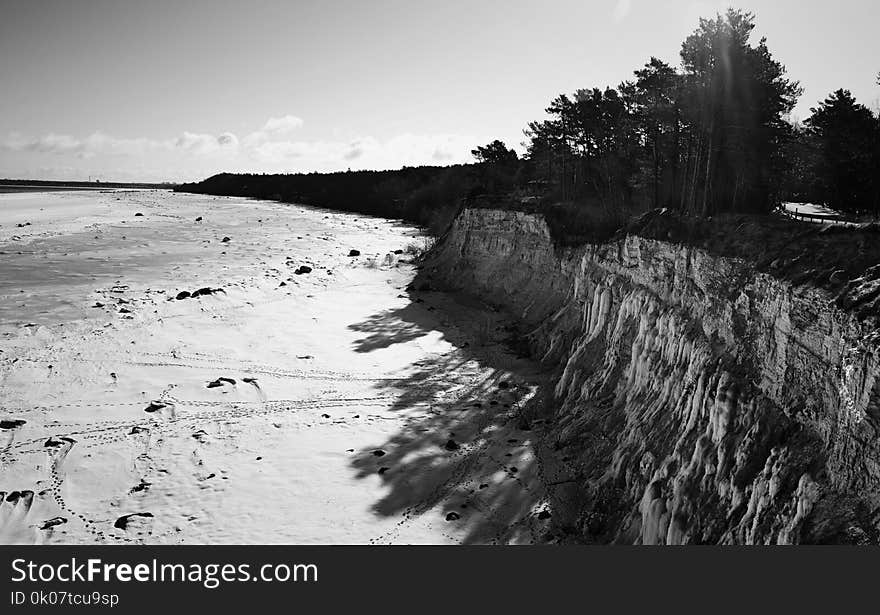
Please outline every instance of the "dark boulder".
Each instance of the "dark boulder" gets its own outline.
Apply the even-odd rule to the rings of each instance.
[[[114,528],[125,530],[128,526],[129,522],[138,518],[152,518],[155,516],[151,513],[147,512],[141,513],[135,513],[119,517],[114,523]]]
[[[159,411],[167,407],[167,404],[160,401],[153,400],[144,410],[145,412],[150,413],[154,413]]]
[[[66,443],[70,444],[74,444],[76,441],[71,438],[67,437],[61,437],[57,439],[50,436],[44,443],[44,447],[49,448],[59,447],[64,445]]]
[[[47,530],[59,525],[67,523],[67,519],[63,517],[57,517],[50,519],[43,522],[39,529],[43,530]]]
[[[203,287],[192,292],[191,295],[192,298],[196,298],[202,296],[210,296],[221,292],[225,293],[224,289],[217,288]]]
[[[206,388],[215,388],[223,386],[226,384],[236,385],[236,380],[231,378],[225,377],[220,377],[215,380],[208,383]]]

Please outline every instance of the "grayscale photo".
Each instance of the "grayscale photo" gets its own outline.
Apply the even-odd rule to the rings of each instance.
[[[165,545],[373,545],[512,545],[603,546],[878,545],[880,536],[880,6],[873,0],[688,0],[408,1],[378,0],[0,0],[0,543],[35,559],[37,546]]]

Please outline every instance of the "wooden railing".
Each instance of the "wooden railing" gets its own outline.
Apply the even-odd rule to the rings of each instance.
[[[811,214],[794,211],[781,207],[776,212],[788,217],[809,222],[837,224],[858,224],[860,220],[849,219],[839,215]]]

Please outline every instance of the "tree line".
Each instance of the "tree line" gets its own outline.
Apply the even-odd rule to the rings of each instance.
[[[525,161],[518,173],[550,186],[550,200],[598,205],[607,210],[666,207],[705,217],[721,212],[768,212],[785,200],[805,200],[826,203],[837,210],[876,214],[880,208],[880,118],[842,89],[820,103],[803,123],[795,124],[788,119],[803,91],[798,82],[788,78],[785,67],[772,56],[765,38],[753,43],[754,14],[732,9],[711,19],[701,19],[698,28],[682,43],[679,68],[654,57],[618,87],[582,89],[555,97],[546,109],[548,118],[528,123]],[[505,158],[503,142],[473,151],[479,162]]]
[[[799,201],[824,203],[841,212],[877,217],[880,213],[880,122],[877,115],[854,98],[850,91],[840,88],[811,110],[811,115],[802,123],[792,126],[792,133],[784,148],[783,156],[787,163],[782,189],[788,198]]]
[[[677,68],[655,57],[617,87],[587,88],[553,98],[546,109],[547,118],[527,124],[523,158],[499,139],[471,151],[477,163],[439,167],[405,167],[399,170],[269,175],[224,173],[198,183],[179,186],[181,191],[271,199],[409,220],[441,233],[462,204],[533,201],[541,203],[552,228],[567,242],[595,239],[595,230],[613,232],[630,213],[663,207],[702,217],[728,212],[767,213],[786,200],[823,203],[841,211],[880,216],[880,117],[841,88],[817,105],[803,122],[793,123],[789,118],[803,90],[772,55],[764,38],[753,42],[754,14],[733,9],[701,21],[695,31],[683,41]]]
[[[343,211],[407,220],[427,227],[436,234],[442,233],[457,211],[462,201],[473,195],[491,191],[506,191],[512,188],[509,178],[507,165],[501,164],[469,164],[469,165],[405,167],[398,170],[372,171],[353,171],[329,173],[261,174],[243,174],[221,173],[200,182],[181,184],[175,191],[213,195],[246,197],[317,206]]]

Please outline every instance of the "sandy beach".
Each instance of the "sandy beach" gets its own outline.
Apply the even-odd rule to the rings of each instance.
[[[391,221],[270,202],[147,191],[0,194],[0,543],[301,543],[335,544],[396,543],[531,542],[540,540],[547,524],[541,470],[530,442],[536,432],[521,420],[523,407],[532,402],[539,371],[504,345],[508,324],[490,308],[436,292],[407,290],[415,272],[412,256],[429,242],[417,229]]]

